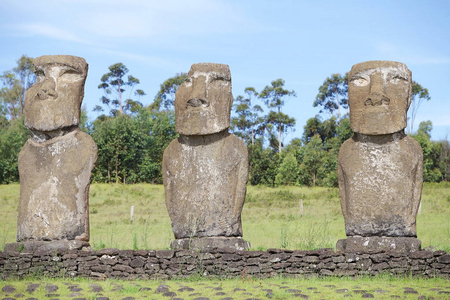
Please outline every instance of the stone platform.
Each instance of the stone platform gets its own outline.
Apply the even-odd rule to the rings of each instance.
[[[89,243],[84,241],[72,240],[65,240],[43,241],[31,241],[26,241],[7,244],[5,246],[4,251],[14,251],[22,253],[46,252],[51,251],[55,251],[59,252],[69,250],[92,250]]]
[[[192,238],[178,239],[174,240],[171,244],[171,249],[177,250],[180,249],[193,250],[205,252],[215,249],[247,250],[251,247],[250,243],[246,241],[240,237],[204,237],[200,238]]]
[[[388,251],[392,251],[411,252],[420,251],[421,247],[421,242],[419,239],[412,237],[381,237],[377,236],[367,237],[357,236],[352,236],[345,239],[338,240],[336,247],[336,251],[351,252],[360,251],[358,252],[377,251],[381,250]]]

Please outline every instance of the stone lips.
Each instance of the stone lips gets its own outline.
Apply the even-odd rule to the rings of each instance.
[[[24,109],[25,115],[25,126],[31,130],[44,131],[52,131],[71,126],[77,126],[80,121],[81,105],[84,95],[84,86],[87,75],[88,65],[83,58],[73,56],[60,55],[44,56],[39,57],[34,60],[35,70],[37,77],[37,82],[27,90]]]
[[[246,184],[248,180],[248,153],[245,143],[234,135],[227,132],[223,132],[218,135],[195,137],[182,136],[172,142],[164,152],[162,168],[166,202],[175,238],[205,237],[222,236],[237,237],[242,236],[241,213],[246,193]]]
[[[29,240],[59,240],[63,239],[89,241],[89,220],[88,201],[91,172],[97,160],[97,146],[89,135],[77,129],[69,134],[40,143],[29,139],[24,146],[19,156],[19,170],[21,186],[19,205],[17,241]]]

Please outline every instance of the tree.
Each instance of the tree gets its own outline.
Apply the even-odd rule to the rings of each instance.
[[[6,117],[11,121],[19,117],[20,107],[20,100],[21,90],[20,81],[16,77],[14,73],[10,72],[6,72],[0,76],[0,80],[2,81],[3,87],[0,91],[0,99],[3,104],[4,109],[4,113],[6,113]]]
[[[156,95],[153,102],[150,106],[150,110],[160,110],[162,106],[166,110],[173,110],[175,98],[175,94],[177,90],[179,85],[180,85],[185,81],[187,77],[187,73],[178,73],[173,77],[169,78],[160,85],[160,89]]]
[[[110,108],[110,114],[114,116],[119,114],[122,115],[127,111],[137,112],[138,107],[142,107],[141,103],[130,98],[123,99],[127,86],[129,89],[129,98],[135,86],[141,82],[136,78],[129,74],[126,81],[124,81],[126,75],[129,71],[125,65],[119,62],[110,66],[109,68],[109,72],[103,75],[101,79],[101,84],[97,87],[104,90],[105,94],[101,99],[101,102]],[[140,97],[145,95],[144,91],[138,88],[134,93],[135,96]],[[93,110],[99,112],[104,110],[101,106],[97,105]]]
[[[0,129],[0,184],[15,182],[19,182],[18,163],[18,156],[20,151],[25,143],[29,137],[29,133],[28,129],[24,126],[23,122],[23,118],[19,118],[10,122],[10,126]]]
[[[425,121],[420,122],[418,130],[418,132],[423,132],[429,138],[431,138],[431,133],[433,126],[432,127],[432,122],[429,120]]]
[[[319,172],[323,165],[323,159],[325,152],[322,148],[323,144],[321,139],[319,135],[313,136],[308,144],[304,146],[302,156],[302,161],[300,167],[300,172],[302,177],[302,183],[307,184],[312,184],[312,186],[316,186],[317,181],[320,175]]]
[[[286,82],[282,79],[278,79],[271,82],[271,86],[267,86],[260,92],[259,96],[264,102],[267,107],[271,109],[267,118],[267,122],[274,125],[278,127],[278,153],[281,153],[282,144],[281,140],[282,132],[286,132],[288,128],[292,128],[295,124],[295,119],[291,118],[287,115],[282,113],[281,110],[284,105],[285,98],[291,96],[296,97],[295,91],[290,91],[282,88]],[[271,110],[276,109],[276,111]]]
[[[36,81],[36,77],[33,71],[33,58],[23,55],[16,61],[18,65],[9,71],[5,71],[0,77],[3,86],[0,92],[0,103],[4,109],[0,109],[0,115],[11,120],[21,117],[23,115],[23,111],[26,91]]]
[[[233,106],[235,110],[236,116],[231,119],[231,128],[234,133],[238,136],[245,140],[247,144],[255,144],[255,137],[257,133],[262,134],[260,124],[264,123],[264,118],[259,116],[258,113],[264,112],[260,105],[252,105],[252,97],[256,97],[259,95],[253,87],[247,87],[244,91],[248,97],[239,96],[235,99],[235,103]]]
[[[279,163],[279,155],[278,155],[270,149],[264,149],[261,143],[257,141],[254,145],[248,145],[249,161],[249,181],[251,185],[256,185],[261,184],[273,186],[275,185],[275,179]]]
[[[423,173],[423,180],[427,182],[439,182],[443,180],[443,172],[445,175],[445,171],[441,172],[440,158],[443,149],[441,143],[431,141],[428,131],[432,131],[432,124],[430,120],[425,122],[421,122],[419,129],[417,133],[411,136],[421,145],[423,152],[423,164],[424,168]]]
[[[275,176],[275,181],[277,185],[295,185],[297,182],[298,172],[299,168],[298,167],[298,163],[293,153],[287,153],[283,159],[279,167],[278,166],[278,171],[276,177]]]
[[[344,76],[338,73],[336,73],[327,78],[324,82],[319,88],[319,91],[313,104],[314,107],[320,106],[323,108],[318,112],[323,113],[324,111],[329,113],[333,116],[336,111],[339,124],[342,117],[341,109],[348,110],[348,79],[347,74]]]
[[[34,67],[33,63],[34,59],[23,54],[17,61],[17,66],[13,70],[19,80],[21,88],[19,101],[20,107],[20,111],[19,116],[22,116],[24,107],[25,97],[26,91],[34,84],[36,80],[36,76],[34,72]]]
[[[102,116],[93,122],[93,129],[92,136],[97,144],[99,152],[97,166],[94,172],[93,177],[94,181],[101,182],[131,183],[142,182],[162,182],[161,171],[161,165],[163,152],[168,145],[176,136],[175,130],[174,113],[163,111],[164,112],[151,111],[146,108],[140,108],[134,115],[119,115],[115,117]]]
[[[409,117],[409,127],[408,131],[411,135],[413,132],[415,119],[419,108],[420,106],[423,102],[423,100],[429,101],[431,98],[427,89],[422,87],[419,83],[418,83],[414,81],[412,82],[411,103],[408,111]]]

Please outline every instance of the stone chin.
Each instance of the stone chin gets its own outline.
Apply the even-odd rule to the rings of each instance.
[[[380,107],[369,110],[371,111],[365,110],[353,113],[359,115],[359,118],[351,118],[351,129],[355,132],[368,135],[380,135],[391,134],[403,130],[406,126],[406,116],[402,117],[399,117],[397,112],[394,112],[388,109],[384,109],[383,107]]]
[[[25,107],[25,125],[28,129],[33,130],[46,132],[79,125],[80,116],[80,112],[79,108],[75,107],[72,109],[67,109],[67,106],[61,106],[61,103],[56,102],[52,103],[48,99],[44,102],[37,102],[29,107]],[[33,112],[31,113],[27,113],[27,108]]]
[[[228,129],[230,125],[229,118],[222,118],[222,120],[210,112],[185,112],[177,118],[176,123],[176,130],[179,134],[186,135],[208,135],[218,133]]]

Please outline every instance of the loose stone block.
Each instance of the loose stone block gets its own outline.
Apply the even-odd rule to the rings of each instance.
[[[248,152],[244,142],[228,131],[232,101],[230,71],[227,65],[204,63],[192,65],[185,82],[178,87],[175,101],[176,129],[181,137],[172,141],[164,153],[162,168],[166,203],[176,240],[172,243],[172,247],[178,249],[211,249],[217,247],[230,247],[236,249],[247,249],[250,245],[241,239],[242,235],[241,214],[245,198],[248,175]],[[230,237],[229,241],[224,242],[223,237]],[[208,238],[201,241],[197,238]]]
[[[338,242],[338,249],[345,251],[347,245],[353,249],[358,241],[363,241],[357,249],[376,250],[383,247],[408,249],[412,251],[420,249],[420,241],[406,242],[401,239],[396,242],[392,237],[416,237],[416,217],[421,197],[423,169],[423,156],[421,146],[413,139],[405,135],[406,115],[411,99],[412,74],[403,63],[380,61],[371,61],[354,65],[349,74],[349,98],[351,127],[355,132],[353,136],[343,144],[339,152],[338,163],[338,174],[341,206],[345,221],[346,233],[348,237],[355,237],[346,243]],[[388,242],[382,242],[378,239],[364,241],[358,237],[390,237]]]
[[[27,141],[19,155],[18,164],[21,184],[17,231],[17,241],[22,243],[27,250],[37,249],[36,241],[59,241],[53,245],[40,243],[38,248],[53,249],[84,247],[89,240],[89,220],[88,201],[91,172],[97,160],[97,147],[92,138],[79,129],[81,103],[84,95],[84,85],[89,67],[83,58],[73,56],[55,55],[38,57],[34,60],[37,82],[26,92],[25,109],[25,125],[31,130],[31,138]]]

